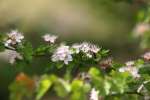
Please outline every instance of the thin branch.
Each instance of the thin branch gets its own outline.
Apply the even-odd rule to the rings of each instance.
[[[150,82],[150,80],[146,81],[144,81],[139,87],[137,90],[137,91],[139,94],[144,87],[144,85]]]
[[[16,51],[16,49],[11,47],[5,46],[5,48],[9,50]]]
[[[130,95],[135,94],[141,96],[145,96],[141,93],[139,93],[135,91],[128,91],[126,92],[122,93],[124,94],[119,93],[115,93],[108,95],[111,96],[116,96],[118,95],[129,94],[129,95],[132,94]]]

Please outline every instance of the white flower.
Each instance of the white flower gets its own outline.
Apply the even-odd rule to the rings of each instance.
[[[88,53],[90,50],[90,45],[92,45],[86,42],[82,42],[84,43],[80,44],[81,47],[80,48],[81,51],[85,53]]]
[[[86,54],[87,57],[92,58],[94,52],[95,53],[96,53],[101,49],[95,45],[94,45],[90,43],[84,42],[80,44],[75,44],[71,47],[76,50],[75,51],[74,53],[79,53],[80,51]]]
[[[78,54],[80,51],[80,46],[81,48],[80,44],[74,44],[72,45],[73,51],[71,52]]]
[[[91,43],[90,48],[90,50],[94,53],[96,53],[101,49],[96,46],[97,45],[92,45]]]
[[[90,58],[92,58],[92,54],[88,53],[86,53],[86,56]]]
[[[5,42],[5,46],[16,45],[18,43],[22,42],[23,38],[24,40],[24,35],[23,37],[22,33],[21,33],[16,30],[14,30],[12,31],[6,35],[8,35],[8,38]]]
[[[55,42],[58,37],[59,36],[47,34],[43,36],[44,41],[52,43],[56,43]]]
[[[52,56],[52,61],[56,62],[57,61],[64,61],[65,64],[68,64],[68,62],[73,60],[72,57],[71,53],[72,55],[72,53],[69,47],[70,46],[61,45],[61,46],[57,48],[57,49]]]
[[[20,60],[24,58],[20,55],[20,54],[15,51],[11,51],[9,54],[10,57],[8,58],[10,58],[9,61],[11,64],[14,64],[16,60],[16,59],[20,59]]]
[[[95,88],[92,88],[90,95],[90,100],[98,100],[99,96],[98,97],[99,92],[98,90],[97,92]]]
[[[12,41],[11,39],[7,39],[9,40],[5,41],[5,45],[6,47],[10,45]]]
[[[119,68],[119,72],[128,72],[135,78],[141,77],[140,76],[140,74],[138,74],[139,69],[138,68],[134,66],[134,62],[132,61],[130,61],[126,63],[126,66]]]
[[[129,61],[125,63],[127,67],[128,66],[134,66],[135,62],[133,61]]]
[[[150,61],[150,52],[148,52],[144,54],[143,57],[145,60]]]

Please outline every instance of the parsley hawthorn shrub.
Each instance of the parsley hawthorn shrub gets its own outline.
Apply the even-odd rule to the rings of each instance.
[[[111,100],[118,100],[122,99],[135,100],[139,100],[143,99],[148,100],[150,93],[150,53],[148,52],[141,56],[141,58],[134,61],[129,61],[124,64],[118,63],[114,61],[110,58],[108,56],[109,51],[99,47],[91,43],[86,42],[80,43],[76,43],[69,46],[69,45],[62,43],[57,43],[58,36],[48,34],[44,35],[41,39],[45,40],[45,44],[39,46],[39,47],[33,49],[32,44],[25,40],[24,35],[16,30],[6,34],[0,34],[0,52],[7,50],[11,51],[10,62],[13,66],[18,67],[25,67],[29,65],[36,57],[46,57],[49,63],[49,67],[43,67],[49,71],[41,74],[42,75],[38,75],[31,76],[21,70],[18,74],[15,79],[9,87],[10,93],[10,100],[45,100],[45,98],[50,98],[53,94],[57,97],[62,100]],[[59,71],[62,71],[61,76]]]

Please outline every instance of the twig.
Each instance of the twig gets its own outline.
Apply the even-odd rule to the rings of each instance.
[[[139,87],[137,90],[137,91],[139,94],[144,87],[144,85],[150,82],[150,80],[146,81],[144,81]]]
[[[136,94],[140,96],[143,96],[143,94],[139,93],[136,91],[126,91],[128,92],[124,92],[124,94]],[[112,96],[123,95],[121,93],[113,93],[108,96]]]
[[[9,50],[16,51],[16,49],[11,47],[5,46],[5,48]]]

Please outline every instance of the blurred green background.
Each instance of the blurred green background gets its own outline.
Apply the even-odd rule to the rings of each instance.
[[[114,2],[114,0],[0,0],[0,30],[1,34],[9,31],[13,29],[17,29],[22,32],[23,32],[27,39],[32,42],[35,47],[42,41],[41,36],[46,33],[51,33],[59,35],[60,40],[69,42],[70,43],[85,41],[89,41],[98,44],[103,47],[111,50],[112,55],[116,60],[123,61],[135,59],[141,51],[139,50],[138,45],[138,41],[136,41],[131,37],[131,33],[136,23],[136,17],[140,4],[135,3],[121,2]],[[16,73],[15,68],[8,64],[8,56],[7,52],[0,54],[0,94],[1,100],[8,100],[8,85],[13,79]],[[38,68],[37,72],[40,72],[42,69],[40,64],[34,63],[33,65]],[[35,69],[27,66],[27,69],[34,73]]]

